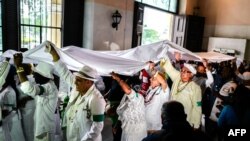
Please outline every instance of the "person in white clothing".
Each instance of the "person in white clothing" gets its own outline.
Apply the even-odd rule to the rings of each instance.
[[[57,102],[57,98],[58,90],[53,80],[53,66],[47,63],[41,62],[40,61],[36,67],[35,67],[33,71],[33,75],[35,80],[35,86],[32,82],[28,81],[25,71],[22,65],[22,54],[18,53],[14,55],[14,62],[16,66],[19,79],[21,83],[21,87],[20,88],[24,94],[26,94],[34,98],[36,103],[36,106],[34,118],[34,137],[35,135],[34,140],[37,141],[54,141],[55,123],[55,119],[54,115],[56,110]]]
[[[19,92],[18,101],[18,106],[21,113],[22,119],[21,118],[22,124],[22,126],[25,138],[26,141],[33,141],[34,139],[34,122],[35,104],[35,99],[28,95],[23,93],[20,88],[21,86],[20,82],[17,75],[17,77],[16,80],[18,92]],[[29,64],[23,64],[24,69],[28,79],[32,84],[35,84],[35,81],[32,74],[32,69],[33,65]]]
[[[111,73],[112,78],[117,81],[125,93],[117,109],[118,119],[119,120],[120,120],[122,124],[121,129],[122,127],[122,134],[121,141],[140,141],[145,137],[147,136],[147,128],[145,116],[145,112],[144,99],[142,95],[138,93],[137,93],[125,82],[116,74],[115,73]]]
[[[150,63],[149,66],[152,76],[150,79],[150,86],[145,95],[145,109],[146,113],[145,118],[146,116],[147,127],[148,133],[151,133],[162,128],[161,113],[161,109],[163,104],[169,100],[170,89],[169,88],[166,82],[164,74],[160,72],[155,69],[155,65],[154,63]]]
[[[106,103],[103,97],[99,91],[96,87],[94,83],[97,79],[97,74],[96,70],[92,69],[91,67],[87,66],[82,67],[79,71],[72,74],[68,69],[65,64],[60,61],[60,57],[52,45],[52,44],[47,45],[49,51],[52,56],[55,67],[61,79],[65,80],[72,89],[69,95],[69,101],[67,107],[66,107],[62,125],[64,127],[66,127],[66,137],[68,141],[101,141],[102,139],[101,132],[103,128],[104,124],[104,115],[105,107]]]
[[[15,71],[7,61],[3,61],[5,62],[1,62],[0,67],[0,140],[3,141],[25,141],[23,130],[21,124],[21,116],[19,111],[17,108],[16,98],[17,96],[16,83],[15,85],[14,75],[13,71]]]
[[[201,104],[202,97],[201,90],[200,86],[195,83],[192,79],[193,75],[197,74],[196,73],[196,69],[190,64],[189,64],[184,63],[184,65],[180,72],[175,69],[172,65],[168,57],[167,59],[162,59],[160,65],[165,72],[166,72],[173,82],[171,93],[170,100],[175,100],[183,104],[185,111],[187,115],[187,120],[191,126],[195,129],[196,129],[200,128],[201,122],[202,113]]]

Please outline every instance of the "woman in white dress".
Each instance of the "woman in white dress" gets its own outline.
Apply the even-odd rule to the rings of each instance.
[[[120,79],[118,75],[114,73],[111,73],[113,79],[117,81],[125,93],[117,109],[117,113],[119,116],[118,120],[119,119],[122,123],[122,134],[121,141],[140,141],[145,137],[147,136],[147,129],[146,125],[145,112],[144,99],[141,95],[137,93],[132,89],[130,87],[127,83]]]

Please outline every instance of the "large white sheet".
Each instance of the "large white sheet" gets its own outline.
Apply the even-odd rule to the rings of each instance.
[[[204,58],[210,61],[211,62],[219,62],[231,60],[235,59],[235,57],[223,54],[216,52],[197,52],[199,53],[194,53],[197,55],[201,57],[202,58]]]
[[[170,59],[174,59],[173,56],[174,52],[180,52],[182,55],[182,59],[187,60],[199,60],[201,59],[199,56],[184,48],[169,41],[165,40],[163,41],[157,42],[152,44],[139,46],[138,47],[126,50],[118,51],[100,51],[103,53],[124,58],[128,58],[133,60],[144,61],[148,61],[150,60],[155,62],[159,61],[162,57],[169,56]]]
[[[113,71],[121,74],[128,75],[132,75],[136,73],[142,69],[147,67],[146,62],[151,61],[158,62],[162,58],[169,56],[170,59],[173,59],[173,54],[176,50],[181,53],[184,60],[201,60],[201,58],[205,58],[212,61],[222,61],[232,59],[225,55],[217,54],[213,55],[205,53],[199,53],[195,54],[186,49],[166,40],[148,45],[139,46],[131,49],[119,51],[95,51],[83,48],[80,48],[75,46],[71,46],[65,47],[61,49],[57,48],[56,49],[60,56],[62,61],[65,62],[69,69],[75,70],[79,70],[82,66],[86,65],[90,66],[94,68],[98,71],[100,75],[109,75],[109,73]],[[23,53],[26,62],[31,62],[44,61],[52,64],[52,56],[48,53],[44,52],[45,48],[46,42],[45,42],[35,48],[34,48]],[[10,50],[5,52],[2,56],[11,58],[16,51]]]

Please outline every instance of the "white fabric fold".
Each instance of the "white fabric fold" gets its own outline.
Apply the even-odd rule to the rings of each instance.
[[[218,62],[229,60],[234,58],[227,55],[220,54],[216,53],[203,53],[194,53],[176,44],[166,40],[158,42],[152,44],[140,46],[126,50],[116,51],[96,51],[78,47],[74,46],[68,46],[60,49],[56,47],[56,50],[60,56],[62,61],[66,64],[69,69],[77,71],[85,65],[91,66],[93,68],[97,70],[100,75],[109,75],[109,73],[113,71],[120,74],[127,75],[132,75],[138,72],[142,69],[147,67],[146,62],[150,61],[157,62],[162,58],[169,56],[170,59],[174,59],[174,52],[181,52],[183,60],[194,60],[198,61],[205,58],[213,62],[217,61]],[[24,58],[24,62],[33,62],[44,61],[53,64],[51,55],[45,51],[45,45],[48,44],[48,40],[40,45],[32,49],[27,51],[23,53]],[[8,57],[12,58],[13,54],[17,51],[7,50],[0,58]]]

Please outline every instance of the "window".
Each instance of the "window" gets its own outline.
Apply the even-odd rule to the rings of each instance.
[[[0,53],[1,55],[3,51],[2,40],[2,0],[0,0]]]
[[[61,47],[61,29],[62,22],[61,24],[62,14],[62,0],[20,0],[20,30],[21,44],[21,48],[26,48],[30,49],[42,43],[43,41],[48,40],[54,43],[57,47]]]
[[[178,0],[135,0],[137,1],[148,5],[162,9],[172,13],[177,13],[178,5]]]
[[[173,18],[174,18],[173,14],[168,13],[164,11],[152,8],[145,6],[144,8],[143,27],[142,36],[142,40],[141,45],[149,44],[152,43],[164,40],[168,40],[171,41],[172,36],[172,30]],[[159,18],[160,17],[162,18]]]
[[[134,11],[133,28],[132,43],[132,47],[149,44],[157,42],[164,40],[168,40],[171,41],[172,39],[174,16],[173,12],[170,12],[161,8],[150,5],[149,6],[150,2],[155,4],[157,3],[157,0],[151,1],[153,0],[141,0],[140,2],[136,2],[140,0],[137,0],[134,5]],[[169,1],[169,8],[171,8],[171,2],[174,2],[170,0]],[[178,4],[178,0],[176,0],[176,5]],[[163,0],[162,0],[158,2],[163,2]]]

